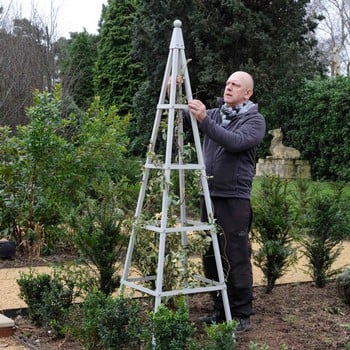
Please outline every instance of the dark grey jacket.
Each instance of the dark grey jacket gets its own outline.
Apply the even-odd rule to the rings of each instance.
[[[207,116],[203,121],[199,123],[199,130],[204,133],[203,146],[203,153],[210,194],[212,196],[250,199],[253,178],[255,174],[256,156],[256,151],[258,146],[264,138],[266,126],[264,117],[258,111],[257,104],[253,104],[246,113],[238,113],[225,128],[220,125],[222,120],[219,107],[207,111]]]

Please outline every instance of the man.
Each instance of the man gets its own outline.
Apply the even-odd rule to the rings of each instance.
[[[265,134],[265,120],[258,110],[258,106],[249,100],[253,93],[254,83],[252,78],[247,72],[237,71],[228,78],[224,92],[223,103],[219,108],[209,109],[200,101],[195,99],[188,103],[189,110],[197,120],[199,124],[199,130],[204,134],[203,145],[203,152],[210,194],[213,206],[214,217],[224,233],[218,235],[232,318],[238,322],[236,332],[243,332],[250,329],[250,317],[253,313],[252,301],[253,297],[252,287],[253,283],[249,234],[252,218],[252,212],[250,200],[253,176],[255,175],[256,151]],[[202,320],[208,322],[225,322],[225,317],[221,293],[213,293],[214,305],[215,312]],[[206,277],[211,279],[218,280],[216,265],[212,245],[204,255],[203,261]],[[208,220],[203,198],[201,198],[201,218],[203,222]]]

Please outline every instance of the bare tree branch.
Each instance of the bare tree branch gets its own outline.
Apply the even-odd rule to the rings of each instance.
[[[3,11],[0,15],[0,124],[7,124],[14,128],[17,124],[26,123],[26,108],[32,104],[34,89],[52,91],[57,78],[57,71],[55,53],[55,36],[57,12],[54,8],[51,1],[50,19],[46,19],[40,16],[36,9],[35,2],[36,1],[32,0],[32,15],[31,19],[24,18],[19,14],[22,12],[9,7],[6,10],[6,19]]]
[[[313,11],[317,11],[323,15],[324,19],[320,24],[318,28],[318,38],[321,51],[324,52],[328,59],[331,77],[343,74],[349,75],[350,60],[349,59],[350,51],[349,53],[350,45],[349,39],[350,31],[350,0],[314,0],[311,7]]]

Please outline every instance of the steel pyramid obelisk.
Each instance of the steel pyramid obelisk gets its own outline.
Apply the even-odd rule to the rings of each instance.
[[[211,203],[201,145],[197,122],[191,114],[191,123],[197,159],[197,163],[186,163],[182,156],[184,145],[182,125],[182,111],[187,109],[187,104],[182,104],[182,100],[192,101],[191,87],[185,54],[185,49],[181,27],[181,21],[175,20],[170,46],[169,53],[156,112],[147,158],[144,167],[142,182],[135,213],[135,219],[136,225],[142,214],[145,197],[149,182],[150,171],[161,171],[164,183],[163,188],[160,220],[158,224],[145,224],[142,228],[158,235],[158,262],[156,276],[131,277],[132,259],[135,243],[135,224],[131,234],[120,286],[125,286],[155,297],[155,310],[156,312],[163,298],[183,294],[190,294],[216,291],[221,293],[225,311],[226,321],[231,320],[231,316],[223,270]],[[213,244],[215,258],[218,274],[218,281],[210,280],[202,276],[194,276],[199,286],[188,285],[175,290],[163,290],[164,269],[167,237],[174,234],[181,234],[181,240],[184,248],[188,241],[188,235],[197,231],[206,231],[211,237]],[[208,215],[211,222],[205,223],[186,219],[185,173],[189,171],[196,171],[200,173],[200,181]],[[168,211],[170,203],[169,196],[171,185],[171,175],[173,171],[178,172],[179,186],[179,219],[176,225],[169,225]],[[167,114],[166,144],[164,162],[154,161],[155,148],[162,117]],[[177,76],[183,77],[185,93],[182,93],[182,87],[177,84]],[[154,280],[155,289],[149,288],[147,282]],[[178,149],[178,157],[173,156],[174,143]],[[170,88],[167,95],[168,82],[170,78]],[[184,259],[185,265],[188,260]]]

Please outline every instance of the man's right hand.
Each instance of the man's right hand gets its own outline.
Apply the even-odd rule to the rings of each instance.
[[[200,122],[206,117],[207,112],[206,107],[200,100],[194,99],[188,103],[189,109],[196,119]]]

